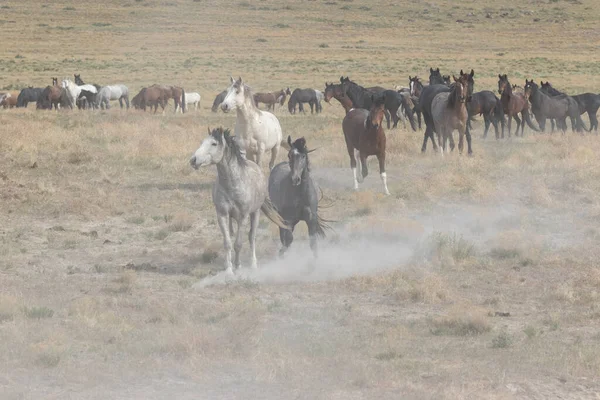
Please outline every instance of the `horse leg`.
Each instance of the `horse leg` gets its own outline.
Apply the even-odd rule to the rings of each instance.
[[[368,172],[367,160],[367,155],[361,151],[359,151],[359,156],[361,167],[362,177],[363,181],[366,176],[367,178]]]
[[[260,166],[262,164],[260,164],[262,156],[263,155],[265,150],[263,145],[259,143],[258,143],[257,147],[257,151],[255,157],[256,164]],[[270,162],[269,165],[271,169],[272,167],[272,166]]]
[[[237,228],[236,239],[234,243],[234,249],[235,255],[234,264],[236,269],[239,269],[241,267],[241,263],[240,256],[243,243],[242,235],[243,229],[245,223],[248,218],[248,215],[242,215],[239,219]]]
[[[129,110],[130,106],[129,98],[128,95],[124,97],[126,105],[126,109]]]
[[[318,219],[317,214],[313,216],[311,212],[311,218],[307,222],[308,231],[309,235],[309,239],[310,247],[313,253],[314,258],[318,258],[318,252],[317,235]]]
[[[231,238],[229,230],[229,223],[230,215],[219,215],[217,216],[219,226],[224,239],[225,259],[226,272],[229,274],[233,274],[231,254],[232,246]]]
[[[384,114],[386,119],[387,124],[387,128],[389,131],[390,127],[390,113],[388,109],[387,108],[384,110]]]
[[[515,136],[519,137],[519,132],[518,132],[522,122],[519,118],[517,114],[514,115],[515,122],[516,120],[517,125],[515,133]]]
[[[484,133],[483,138],[487,138],[487,136],[489,129],[491,121],[490,122],[490,117],[486,114],[483,115],[484,121]],[[467,128],[466,132],[470,134],[470,130]],[[470,124],[470,119],[469,121],[469,126]]]
[[[279,256],[282,257],[287,249],[289,248],[293,240],[293,230],[286,229],[282,228],[280,228],[280,238],[282,245],[282,247],[279,252]]]
[[[387,184],[387,175],[385,169],[385,150],[380,152],[376,155],[379,163],[380,176],[382,181],[383,187],[383,191],[385,195],[390,195]]]
[[[280,145],[275,145],[271,150],[271,157],[269,163],[269,168],[271,171],[273,167],[277,157],[279,150]]]
[[[346,138],[346,142],[348,154],[349,154],[350,162],[351,169],[353,173],[353,176],[354,190],[358,190],[357,169],[357,152],[353,147],[348,141],[350,139]]]
[[[251,251],[251,269],[257,269],[256,246],[256,234],[259,223],[260,215],[260,211],[258,210],[250,214],[250,230],[248,236],[249,243]]]
[[[421,129],[422,114],[420,110],[418,110],[417,112],[416,110],[418,122],[418,127],[420,131],[422,128]]]

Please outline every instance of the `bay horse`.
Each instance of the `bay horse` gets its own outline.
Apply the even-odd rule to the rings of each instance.
[[[227,90],[224,90],[215,97],[211,110],[213,112],[217,112],[226,95],[227,95]]]
[[[281,106],[285,101],[286,93],[284,89],[282,89],[274,92],[264,93],[258,93],[254,94],[254,99],[255,103],[258,107],[261,102],[267,105],[267,110],[274,110],[277,103],[280,102]]]
[[[368,156],[374,155],[378,158],[380,174],[383,186],[383,191],[386,195],[390,194],[387,185],[387,177],[385,169],[386,143],[386,137],[382,125],[385,109],[385,99],[383,95],[377,98],[373,96],[370,110],[359,108],[354,108],[349,111],[343,120],[342,125],[345,141],[350,160],[350,165],[353,173],[354,183],[354,189],[358,191],[358,183],[363,181],[364,177],[368,176],[367,159]],[[362,170],[357,178],[357,165]]]
[[[296,105],[298,105],[299,112],[305,113],[303,105],[304,103],[308,103],[311,110],[312,115],[316,108],[316,112],[319,113],[320,111],[318,103],[317,95],[314,89],[309,88],[305,89],[296,88],[292,93],[288,101],[288,109],[291,115],[296,113]]]
[[[173,99],[175,104],[174,109],[176,114],[179,109],[180,112],[185,113],[186,107],[185,90],[181,87],[166,85],[161,85],[155,84],[149,88],[157,88],[162,92],[161,96],[164,102],[163,111],[169,99]]]
[[[324,99],[325,102],[329,103],[332,98],[334,98],[339,101],[346,113],[346,114],[353,108],[353,104],[349,97],[346,96],[343,91],[342,84],[334,84],[325,82]]]
[[[466,104],[468,97],[468,79],[466,75],[461,75],[458,79],[453,75],[454,84],[449,92],[445,91],[438,94],[434,97],[431,107],[431,113],[440,146],[440,151],[442,155],[447,148],[446,146],[448,139],[450,142],[450,149],[454,150],[454,142],[452,134],[455,129],[459,131],[459,141],[458,148],[460,153],[462,154],[465,133],[466,135],[468,150],[468,154],[472,155],[471,136],[467,129],[468,112]]]
[[[504,112],[507,116],[508,137],[511,137],[511,125],[513,117],[517,123],[517,128],[514,135],[518,136],[519,125],[521,128],[521,137],[523,137],[524,126],[526,121],[529,127],[534,131],[539,132],[539,129],[532,123],[529,113],[529,103],[524,94],[512,92],[512,87],[508,79],[506,74],[502,75],[499,74],[498,87],[498,91],[501,96],[500,100],[501,100],[503,106]],[[522,120],[517,116],[521,112]]]
[[[469,118],[467,122],[467,131],[470,135],[470,130],[472,129],[471,122],[474,116],[479,115],[483,116],[485,127],[483,137],[486,138],[491,123],[494,127],[496,140],[501,136],[499,135],[498,122],[500,122],[502,127],[502,138],[504,138],[504,130],[505,124],[504,113],[501,101],[492,91],[485,90],[478,92],[472,94],[471,99],[467,104],[467,107]]]
[[[455,82],[448,87],[444,84],[434,84],[424,87],[419,99],[426,127],[424,134],[424,138],[421,150],[422,152],[426,151],[427,140],[430,139],[432,143],[433,150],[437,152],[437,146],[435,142],[434,134],[436,130],[435,124],[432,115],[432,104],[435,97],[442,92],[450,92],[455,84]],[[474,71],[472,68],[470,75],[460,70],[460,77],[465,77],[467,84],[467,100],[468,102],[473,92],[474,84]]]
[[[325,238],[325,229],[329,228],[326,222],[318,213],[319,193],[320,189],[311,176],[311,169],[308,154],[314,150],[307,150],[306,141],[303,137],[293,142],[289,135],[287,141],[290,148],[288,155],[288,160],[277,164],[270,173],[268,187],[270,199],[276,209],[289,226],[289,229],[279,228],[282,246],[280,253],[281,257],[290,246],[293,240],[293,232],[296,225],[299,221],[305,221],[308,229],[311,250],[317,257],[317,237]]]
[[[600,107],[600,95],[598,94],[588,92],[586,93],[570,96],[572,98],[578,103],[580,114],[587,112],[590,122],[590,132],[593,128],[598,134],[598,123],[597,112]],[[559,91],[553,87],[548,80],[545,84],[542,80],[541,85],[541,90],[552,96],[557,96],[565,94]]]
[[[58,85],[58,78],[53,77],[52,80],[53,83],[52,86],[47,86],[43,91],[38,99],[36,103],[36,109],[45,109],[52,110],[53,106],[56,111],[58,111],[61,105],[63,98],[63,88]]]
[[[555,119],[564,136],[567,128],[566,123],[566,117],[570,118],[571,122],[572,131],[582,132],[584,130],[588,130],[581,118],[578,103],[568,95],[561,95],[552,97],[540,90],[539,87],[533,80],[529,81],[526,78],[525,89],[525,97],[530,100],[533,112],[543,132],[546,118]]]
[[[262,156],[266,151],[270,151],[271,155],[269,163],[269,169],[272,169],[278,154],[282,138],[282,130],[279,121],[275,115],[269,112],[260,110],[255,105],[250,87],[245,84],[240,76],[237,81],[230,77],[231,85],[221,105],[221,109],[227,113],[232,110],[236,110],[236,114],[235,135],[243,151],[260,166]]]
[[[190,159],[190,165],[195,169],[216,164],[217,172],[217,178],[213,186],[212,197],[216,210],[218,223],[224,240],[226,273],[233,274],[233,267],[239,269],[241,265],[240,255],[242,247],[242,234],[245,222],[250,219],[250,230],[248,236],[251,252],[251,268],[257,268],[256,247],[256,237],[261,211],[280,228],[286,229],[290,228],[274,207],[267,194],[267,181],[260,167],[244,157],[236,138],[230,136],[230,131],[222,128],[209,130],[209,135],[202,143]],[[232,264],[232,247],[236,254]],[[234,232],[234,221],[237,226],[237,232]],[[232,246],[232,238],[235,234],[235,242]]]
[[[151,111],[153,106],[155,115],[160,104],[163,114],[168,103],[168,93],[163,88],[153,85],[153,86],[141,89],[139,95],[139,100],[140,108],[145,112],[148,106]]]

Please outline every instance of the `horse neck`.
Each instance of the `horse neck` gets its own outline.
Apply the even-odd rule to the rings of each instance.
[[[244,96],[244,100],[243,104],[237,106],[237,117],[245,121],[248,121],[254,117],[258,116],[258,110],[255,105],[253,101],[252,96]]]
[[[346,96],[350,99],[353,104],[353,106],[357,107],[359,103],[360,95],[364,92],[364,88],[363,88],[356,84],[352,83],[353,84],[349,84],[348,88],[346,91]]]
[[[226,150],[221,161],[217,164],[218,180],[220,185],[226,188],[233,189],[239,187],[241,179],[243,168],[238,162],[235,155],[231,154],[230,150]]]
[[[530,96],[529,95],[531,103],[539,104],[545,101],[545,100],[550,97],[548,96],[544,93],[543,93],[538,89],[536,89],[532,88]]]

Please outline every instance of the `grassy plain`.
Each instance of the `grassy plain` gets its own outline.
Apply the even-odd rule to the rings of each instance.
[[[298,227],[293,252],[283,261],[277,259],[277,229],[263,221],[259,233],[259,271],[236,282],[221,282],[222,246],[210,197],[215,170],[192,171],[187,162],[210,126],[234,124],[235,116],[209,112],[212,100],[227,84],[229,75],[242,76],[255,90],[323,86],[345,74],[366,86],[407,84],[409,74],[427,77],[429,67],[440,67],[443,73],[475,68],[477,90],[496,89],[497,73],[507,73],[514,83],[523,84],[525,77],[548,80],[568,92],[600,91],[600,17],[595,0],[503,1],[246,1],[139,0],[94,2],[0,1],[0,89],[47,85],[52,77],[80,73],[87,82],[127,84],[133,91],[152,83],[173,83],[202,94],[202,108],[198,113],[155,115],[114,109],[104,112],[0,110],[0,391],[2,399],[196,399],[201,398],[330,399],[417,398],[421,399],[596,398],[600,392],[600,269],[598,265],[600,230],[600,139],[595,135],[534,135],[527,129],[525,139],[483,140],[477,123],[473,156],[419,154],[422,133],[399,128],[388,132],[390,197],[382,195],[375,161],[361,191],[354,192],[341,132],[342,107],[326,103],[322,115],[290,116],[284,108],[275,110],[286,135],[307,137],[315,174],[331,207],[324,209],[324,217],[337,220],[317,262],[310,260],[304,227]]]

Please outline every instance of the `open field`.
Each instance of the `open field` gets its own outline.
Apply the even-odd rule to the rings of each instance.
[[[277,259],[278,230],[261,216],[258,272],[241,271],[239,281],[224,283],[222,244],[210,195],[215,169],[194,171],[187,162],[210,126],[233,127],[235,116],[209,112],[213,97],[227,86],[229,75],[242,76],[255,90],[272,91],[286,86],[324,88],[324,83],[347,75],[364,86],[408,84],[408,75],[428,76],[429,67],[439,67],[444,74],[474,67],[477,90],[496,89],[497,73],[507,73],[513,83],[543,79],[568,92],[600,91],[600,17],[595,0],[496,2],[490,0],[446,1],[250,1],[134,0],[95,2],[0,1],[0,90],[49,85],[51,77],[80,73],[86,82],[124,83],[134,91],[152,82],[179,85],[204,96],[199,113],[155,115],[114,109],[104,112],[0,110],[0,399],[421,399],[598,398],[600,394],[600,158],[599,136],[533,134],[526,128],[525,138],[483,141],[481,123],[475,123],[474,156],[420,154],[422,131],[388,130],[388,173],[391,196],[382,196],[376,160],[369,160],[370,174],[359,192],[352,191],[352,177],[341,131],[343,109],[334,99],[320,115],[290,116],[284,108],[275,110],[286,135],[307,137],[314,174],[330,207],[323,210],[325,218],[337,220],[316,261],[311,258],[304,226],[299,224],[291,252],[284,260]]]

